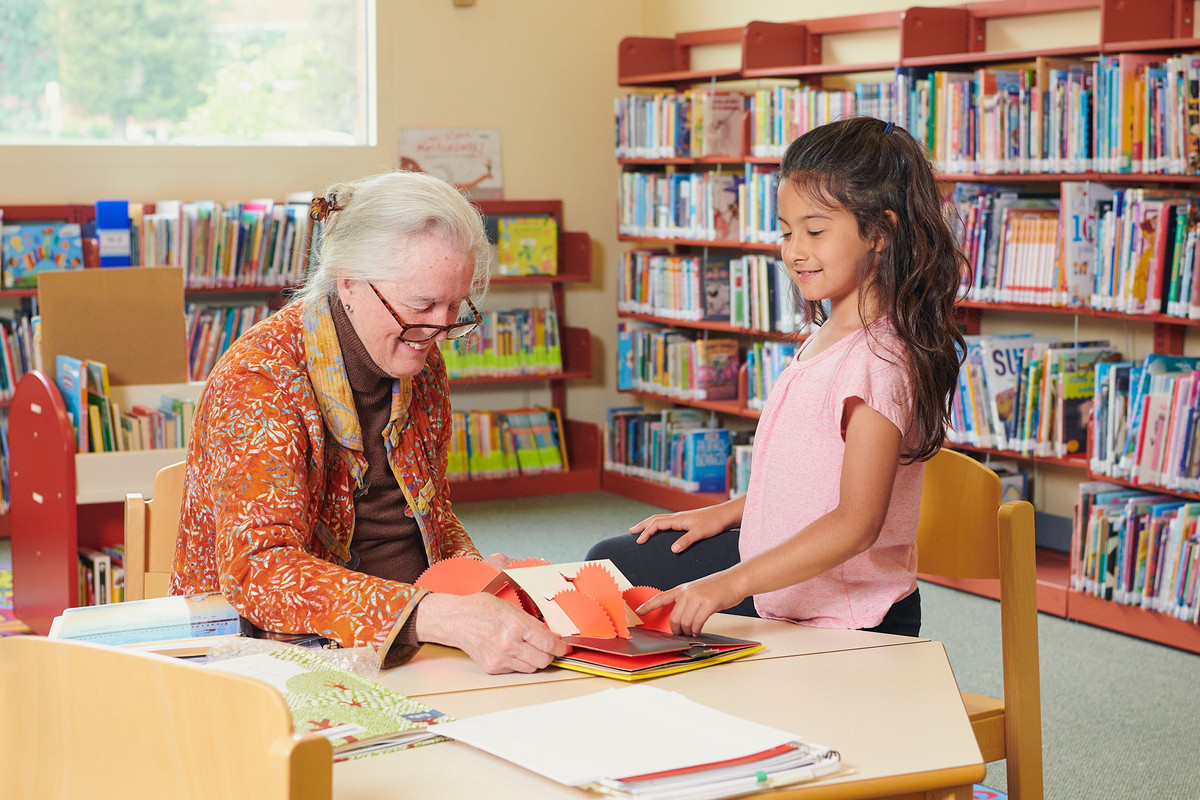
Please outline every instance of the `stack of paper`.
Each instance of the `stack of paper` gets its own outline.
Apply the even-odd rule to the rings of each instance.
[[[679,694],[643,685],[633,685],[571,699],[518,708],[438,725],[439,734],[484,750],[558,782],[602,792],[656,800],[714,800],[815,779],[839,769],[840,757],[834,750],[802,741],[801,737],[703,706]],[[631,720],[636,727],[637,736],[630,736]]]

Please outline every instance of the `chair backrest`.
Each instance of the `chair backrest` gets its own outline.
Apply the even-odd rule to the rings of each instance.
[[[136,600],[167,596],[179,524],[184,486],[185,461],[165,466],[156,474],[152,498],[148,500],[138,493],[127,493],[125,503],[125,535],[124,566],[125,600]]]
[[[293,734],[292,715],[279,691],[266,683],[179,660],[85,643],[30,636],[0,638],[0,774],[4,775],[6,797],[105,796],[130,800],[168,796],[180,798],[250,797],[261,799],[317,800],[332,796],[332,748],[323,736]]]
[[[1015,787],[1028,786],[1025,797],[1042,796],[1042,738],[1037,623],[1037,603],[1034,510],[1028,501],[1001,502],[1001,485],[998,476],[983,464],[961,453],[943,449],[926,463],[917,536],[919,573],[946,577],[999,579],[1004,697],[1004,746],[1010,795],[1021,796]]]

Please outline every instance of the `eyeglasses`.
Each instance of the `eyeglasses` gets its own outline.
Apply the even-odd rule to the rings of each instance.
[[[433,340],[439,332],[445,332],[447,339],[459,339],[468,335],[476,329],[482,321],[482,317],[470,299],[466,299],[466,303],[473,315],[473,320],[461,321],[448,325],[410,325],[403,322],[398,314],[373,284],[367,282],[369,286],[401,328],[400,340],[411,343],[423,343]]]

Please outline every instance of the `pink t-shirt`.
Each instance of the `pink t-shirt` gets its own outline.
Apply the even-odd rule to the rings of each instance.
[[[860,398],[905,433],[905,445],[911,435],[911,389],[900,357],[901,344],[885,319],[848,336],[809,360],[794,360],[784,371],[770,394],[757,427],[752,468],[740,534],[740,553],[743,561],[779,544],[838,506],[844,450],[843,413],[849,398]],[[915,539],[924,464],[901,465],[896,474],[889,509],[877,540],[870,548],[816,578],[776,591],[754,596],[759,615],[821,627],[856,629],[878,626],[893,603],[909,594],[914,587],[917,558]]]

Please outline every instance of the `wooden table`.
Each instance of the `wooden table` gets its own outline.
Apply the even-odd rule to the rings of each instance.
[[[755,637],[767,646],[762,652],[737,661],[650,680],[652,686],[678,692],[708,706],[795,733],[801,738],[838,749],[844,769],[820,781],[770,793],[770,797],[807,799],[899,797],[971,800],[973,787],[986,773],[943,646],[939,642],[855,631],[829,631],[755,619],[718,616],[710,626],[711,632]],[[559,798],[577,800],[600,795],[564,786],[472,747],[451,741],[334,765],[334,797],[343,800],[406,797],[467,798]],[[428,647],[410,664],[380,673],[380,682],[458,718],[593,693],[625,683],[552,667],[532,675],[487,676],[459,651]],[[637,736],[636,720],[630,721],[630,736]]]

